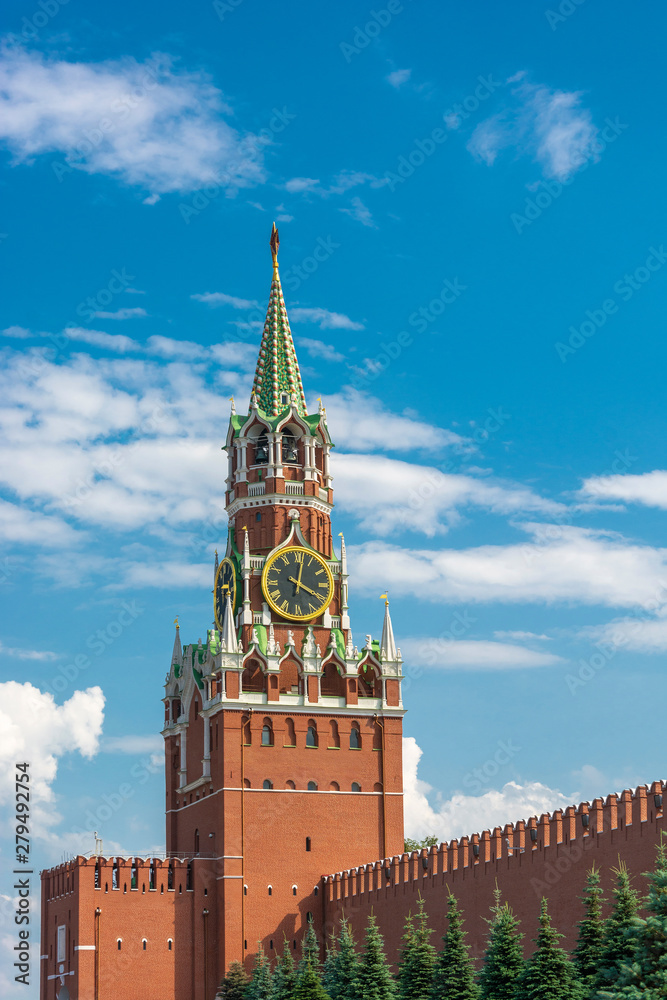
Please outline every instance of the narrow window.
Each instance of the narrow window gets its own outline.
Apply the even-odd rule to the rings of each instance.
[[[265,779],[263,782],[263,789],[265,790],[269,790],[273,789],[273,784],[269,779]]]
[[[306,841],[306,851],[309,852],[311,851],[311,838],[307,836]]]
[[[121,951],[122,945],[122,941],[119,937],[119,939],[117,939],[117,950],[120,951]]]
[[[350,741],[349,743],[350,749],[361,749],[361,737],[359,723],[353,721],[350,733]]]
[[[296,896],[297,894],[297,887],[298,886],[294,885],[292,887],[293,896]]]
[[[316,791],[318,788],[317,783],[314,781],[309,781],[307,787],[309,791]]]
[[[268,887],[268,895],[271,896],[272,894],[272,887],[270,884]]]
[[[263,725],[261,742],[262,746],[273,746],[274,743],[272,726],[270,720],[265,719]]]
[[[353,782],[351,788],[352,792],[361,792],[361,787],[359,783],[355,782]]]
[[[310,720],[308,726],[306,744],[307,747],[318,747],[318,739],[316,726],[314,721]]]
[[[200,840],[199,831],[200,830],[196,829],[194,835],[194,851],[195,855],[199,855],[200,845]],[[151,867],[151,877],[152,875],[152,865]],[[151,884],[151,888],[153,887]]]
[[[259,522],[261,521],[262,517],[261,512],[257,512],[256,515],[256,521]]]
[[[147,943],[146,939],[142,939],[142,947],[144,951],[146,951]]]
[[[172,939],[168,939],[168,950],[171,951],[173,942]]]

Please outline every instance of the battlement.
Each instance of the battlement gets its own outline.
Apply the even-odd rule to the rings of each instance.
[[[626,789],[619,795],[612,793],[605,800],[599,798],[547,814],[488,830],[417,851],[375,861],[359,867],[324,877],[326,903],[334,903],[401,884],[423,882],[427,877],[446,876],[453,877],[487,872],[497,874],[500,862],[506,862],[502,870],[521,865],[526,855],[533,861],[536,855],[556,853],[558,846],[578,842],[584,847],[597,845],[599,838],[612,831],[635,830],[643,824],[655,824],[663,818],[663,797],[667,782],[655,781],[651,786],[641,785],[634,791]]]
[[[78,892],[84,884],[103,893],[112,892],[122,894],[154,892],[162,893],[173,891],[177,893],[192,890],[192,862],[205,855],[152,857],[112,856],[79,856],[41,873],[43,899],[49,901]]]

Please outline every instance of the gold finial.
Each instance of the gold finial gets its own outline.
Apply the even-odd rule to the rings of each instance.
[[[385,606],[388,606],[389,604],[388,597],[388,593],[386,593],[381,595],[380,594],[380,598],[385,600]]]
[[[180,628],[178,619],[178,615],[174,620],[174,624],[175,624],[177,629],[179,629]]]
[[[270,239],[270,244],[272,256],[272,260],[274,269],[277,269],[278,265],[278,261],[277,261],[279,245],[280,243],[278,230],[274,222],[272,226],[271,238]]]
[[[244,525],[242,529],[242,530],[247,532],[248,530],[248,529],[247,525]]]

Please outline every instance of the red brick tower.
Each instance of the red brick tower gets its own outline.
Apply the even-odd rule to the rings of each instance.
[[[387,606],[380,642],[368,636],[360,651],[353,642],[348,611],[348,580],[344,540],[338,556],[332,546],[333,493],[329,462],[331,444],[324,407],[309,416],[278,274],[278,234],[274,227],[271,239],[273,278],[249,411],[241,416],[233,406],[225,448],[229,457],[225,501],[230,523],[225,558],[215,565],[215,628],[207,631],[206,641],[181,648],[178,630],[165,694],[165,740],[168,854],[192,857],[193,891],[204,907],[211,981],[215,983],[234,959],[250,960],[260,940],[270,958],[282,949],[284,934],[296,950],[311,915],[318,933],[322,933],[324,901],[318,883],[323,875],[403,852],[401,657],[395,643]]]

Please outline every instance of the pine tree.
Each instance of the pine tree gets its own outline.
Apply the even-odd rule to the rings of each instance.
[[[479,977],[481,1000],[513,1000],[517,983],[525,967],[522,948],[523,935],[518,931],[519,923],[506,902],[502,907],[500,891],[497,887],[494,893],[495,904],[491,909],[494,918],[487,920],[490,928],[488,942],[484,958],[484,964]]]
[[[604,997],[608,996],[616,1000],[661,1000],[667,997],[667,852],[664,841],[658,846],[656,869],[651,873],[644,873],[649,880],[649,890],[645,905],[648,912],[646,919],[634,918],[633,922],[636,939],[636,954],[631,966],[624,966],[615,989],[608,994],[600,993]]]
[[[436,958],[436,949],[428,942],[433,931],[427,927],[428,916],[424,909],[424,901],[420,896],[418,904],[418,910],[416,918],[409,915],[406,921],[403,939],[404,945],[401,955],[398,982],[398,995],[401,1000],[427,1000],[431,996]]]
[[[371,914],[368,919],[364,950],[359,965],[359,987],[360,995],[363,1000],[394,1000],[396,993],[396,987],[385,956],[383,938],[377,926],[375,917]]]
[[[245,994],[245,1000],[274,1000],[275,996],[270,961],[264,953],[261,943],[259,943],[258,951],[255,957],[255,963],[251,979]]]
[[[359,990],[359,961],[355,948],[355,943],[352,931],[346,918],[342,916],[337,949],[335,976],[336,982],[335,997],[332,993],[332,1000],[361,1000]]]
[[[302,941],[302,956],[298,968],[297,978],[300,979],[309,964],[319,981],[321,974],[320,947],[314,927],[312,917],[308,921],[308,925],[306,933]]]
[[[322,974],[322,986],[332,999],[336,1000],[337,994],[337,962],[338,956],[335,936],[332,932],[326,947],[326,954]]]
[[[306,961],[301,972],[294,996],[295,1000],[332,1000],[323,987],[317,974],[314,970],[309,961]]]
[[[469,954],[469,949],[465,942],[466,932],[462,930],[463,920],[458,909],[456,898],[450,893],[448,901],[448,928],[443,938],[444,946],[439,956],[435,970],[432,996],[433,1000],[477,1000],[480,991],[475,983],[474,969]]]
[[[584,905],[585,913],[583,920],[579,922],[578,942],[574,952],[574,964],[582,990],[582,997],[586,1000],[592,996],[601,961],[605,924],[602,914],[602,906],[605,901],[602,897],[602,890],[600,886],[600,871],[593,866],[587,874],[585,891],[581,898]]]
[[[248,986],[249,978],[243,966],[240,962],[232,962],[226,975],[222,980],[218,991],[216,994],[216,1000],[244,1000]]]
[[[623,966],[631,966],[634,960],[637,944],[634,922],[639,905],[637,892],[632,888],[629,874],[624,863],[619,862],[619,868],[614,870],[617,879],[614,908],[606,923],[598,969],[593,996],[597,998],[606,995],[603,991],[613,991],[619,979]]]
[[[297,977],[294,960],[287,937],[285,936],[283,950],[277,959],[274,975],[274,982],[275,1000],[293,1000],[296,987]]]
[[[557,943],[561,936],[552,925],[547,908],[547,899],[542,900],[538,935],[535,940],[536,948],[528,962],[517,985],[515,1000],[579,1000],[581,993],[576,978],[574,966],[565,952]]]

